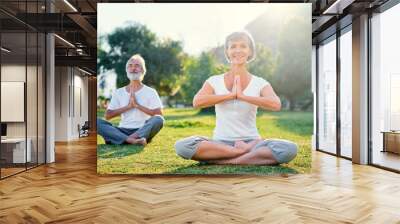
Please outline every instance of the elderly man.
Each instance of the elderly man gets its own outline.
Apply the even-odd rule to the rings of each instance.
[[[108,120],[114,117],[121,115],[121,120],[118,127],[113,126],[110,122],[97,118],[98,132],[105,140],[107,144],[122,144],[126,143],[131,144],[136,144],[145,146],[162,128],[164,121],[162,114],[162,104],[158,94],[153,88],[147,86],[142,83],[143,78],[146,73],[145,60],[139,55],[133,55],[128,61],[126,65],[126,72],[130,82],[127,86],[118,89],[114,92],[105,114],[105,118]]]

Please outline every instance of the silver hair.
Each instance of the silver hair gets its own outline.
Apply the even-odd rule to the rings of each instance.
[[[143,77],[146,73],[146,67],[144,58],[139,54],[134,54],[136,55],[131,56],[128,60],[126,64],[126,68],[127,68],[130,61],[133,60],[139,60],[140,63],[142,67],[143,73]]]
[[[254,40],[252,36],[249,32],[245,31],[236,31],[238,32],[234,32],[227,36],[225,40],[224,53],[227,61],[230,63],[230,60],[227,54],[227,52],[229,45],[230,41],[234,41],[236,40],[243,39],[247,40],[250,50],[251,48],[251,53],[248,59],[247,58],[247,62],[249,62],[253,61],[256,57],[256,49]]]

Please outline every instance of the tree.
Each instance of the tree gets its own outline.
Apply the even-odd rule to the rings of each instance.
[[[194,96],[202,86],[205,81],[212,75],[222,74],[227,69],[222,64],[218,64],[213,54],[208,52],[202,52],[198,58],[192,57],[187,58],[184,64],[184,72],[185,80],[180,91],[183,99],[186,104],[191,104]]]
[[[249,63],[249,72],[257,76],[263,77],[264,78],[270,82],[271,82],[274,72],[276,64],[276,59],[268,48],[267,48],[262,44],[257,44],[256,49],[256,56],[255,60]]]
[[[309,27],[309,24],[304,24],[307,23],[300,18],[294,17],[292,19],[288,20],[280,34],[280,39],[278,61],[276,70],[271,81],[278,95],[283,95],[289,103],[289,109],[293,110],[300,99],[304,101],[308,101],[312,100],[312,94],[310,94],[311,88],[311,43],[310,45],[311,38],[309,32],[304,32],[304,27]]]
[[[122,28],[118,28],[113,32],[109,34],[104,38],[109,50],[102,54],[99,54],[99,69],[109,70],[114,69],[117,75],[117,88],[127,85],[129,81],[127,77],[125,68],[127,60],[134,54],[139,54],[145,59],[147,71],[143,82],[157,89],[160,95],[171,96],[177,92],[181,83],[182,75],[182,63],[183,51],[181,42],[168,39],[160,39],[145,26],[137,23],[134,23]]]

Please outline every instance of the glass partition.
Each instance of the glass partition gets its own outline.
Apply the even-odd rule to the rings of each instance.
[[[1,104],[0,108],[1,112],[2,136],[0,149],[1,151],[2,171],[1,169],[2,178],[22,171],[26,169],[26,162],[31,162],[31,150],[26,148],[26,124],[25,109],[26,98],[27,50],[26,45],[27,37],[25,32],[17,32],[13,33],[1,33],[1,40],[2,51],[1,62]]]
[[[1,96],[0,100],[1,122],[1,131],[2,135],[0,147],[0,178],[4,178],[37,166],[37,165],[45,163],[45,69],[45,60],[46,58],[45,47],[46,42],[44,34],[32,27],[17,20],[11,16],[0,12],[0,43],[1,49],[0,66]],[[40,13],[44,12],[43,7],[45,1],[19,1],[17,5],[11,2],[1,2],[0,6],[16,10],[15,12],[23,15],[24,12],[33,13]]]

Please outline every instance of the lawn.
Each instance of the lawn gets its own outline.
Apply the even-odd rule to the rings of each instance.
[[[298,156],[288,164],[276,166],[259,166],[207,165],[199,164],[199,162],[183,159],[175,154],[174,143],[179,139],[193,135],[202,135],[211,137],[216,117],[212,114],[198,114],[198,110],[188,109],[164,109],[164,116],[166,120],[163,128],[153,140],[153,141],[144,148],[139,146],[125,145],[105,145],[102,137],[98,135],[97,140],[98,145],[97,150],[97,170],[99,174],[240,174],[273,175],[304,173],[309,172],[311,167],[311,138],[313,126],[312,112],[263,112],[258,114],[257,121],[258,128],[263,138],[278,138],[287,139],[296,142],[299,147]],[[97,118],[103,118],[104,111],[98,111]],[[111,122],[117,125],[120,118],[115,118]]]

